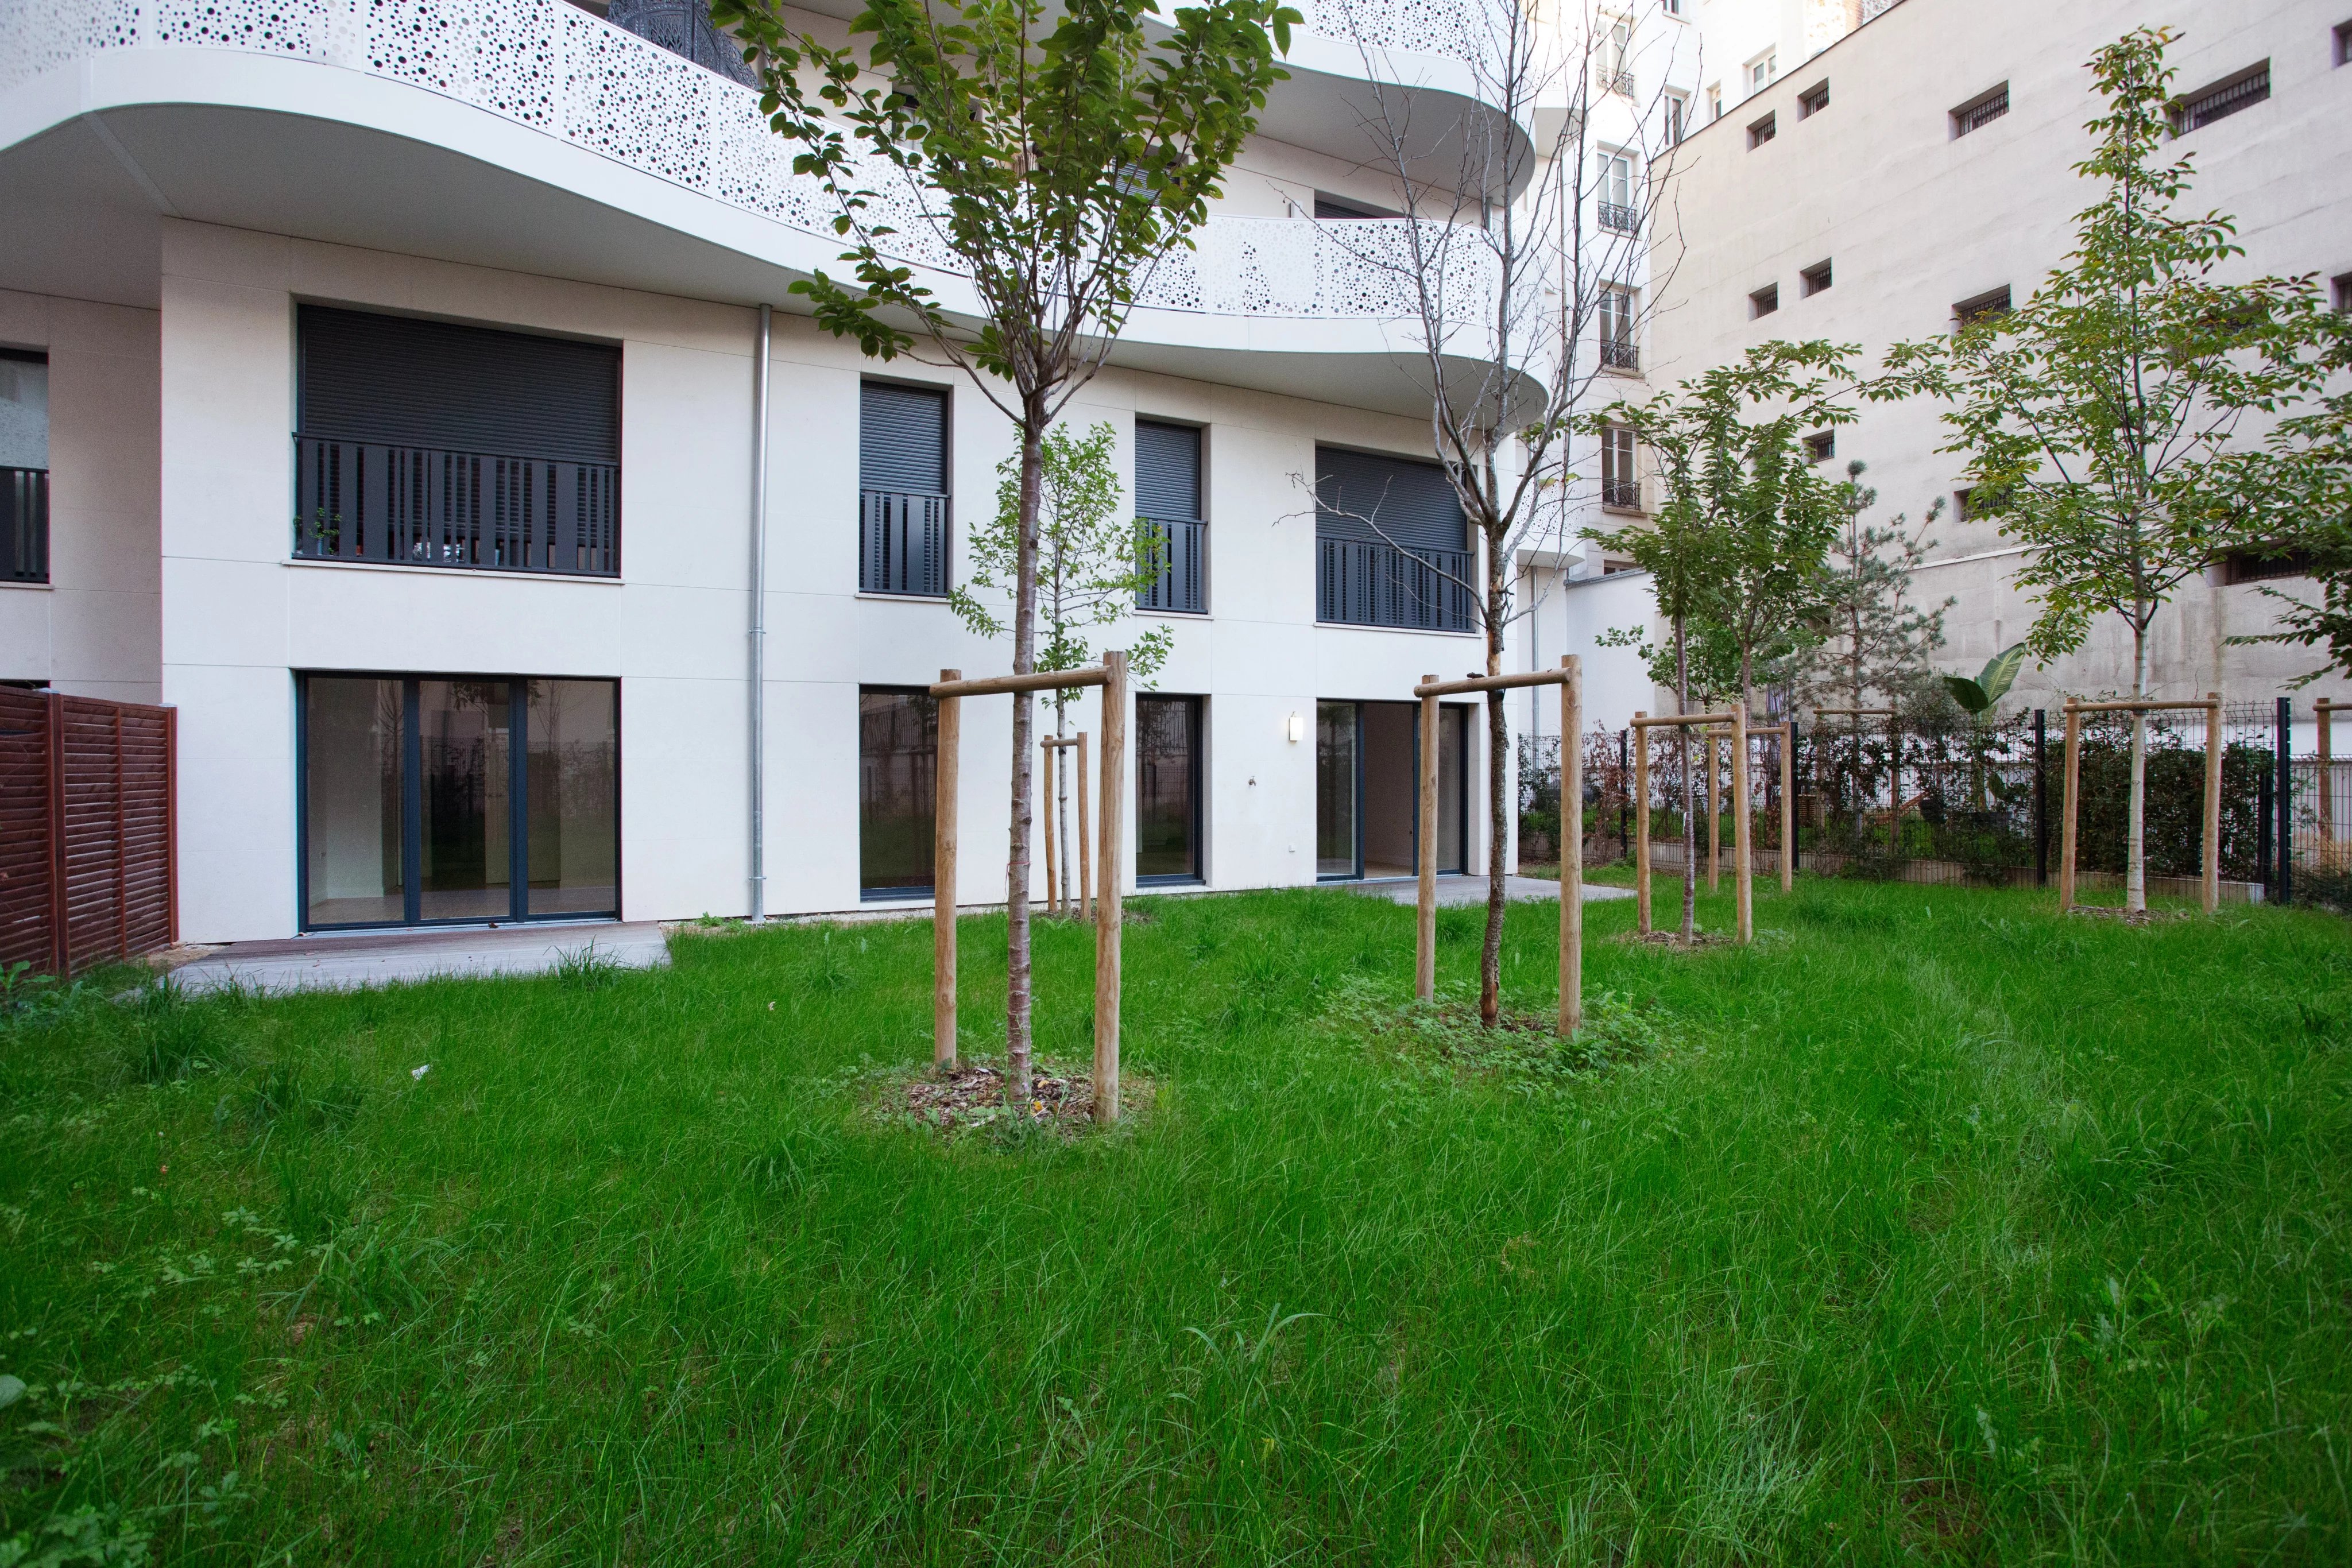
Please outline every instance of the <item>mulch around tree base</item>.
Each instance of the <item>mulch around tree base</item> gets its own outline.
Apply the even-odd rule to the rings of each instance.
[[[1024,1103],[1007,1103],[1008,1075],[1004,1067],[996,1063],[964,1061],[950,1071],[929,1070],[886,1095],[882,1110],[902,1114],[908,1124],[950,1135],[973,1130],[1047,1131],[1068,1139],[1094,1130],[1094,1086],[1090,1072],[1071,1069],[1052,1061],[1039,1060],[1033,1064],[1031,1094]],[[1151,1103],[1153,1086],[1148,1079],[1122,1071],[1120,1083],[1121,1120],[1130,1119]]]
[[[1658,947],[1677,951],[1688,951],[1731,945],[1734,939],[1728,933],[1700,930],[1686,943],[1678,930],[1657,930],[1644,936],[1638,933],[1624,933],[1612,939],[1622,944]]]
[[[2067,912],[2071,915],[2088,917],[2118,919],[2130,925],[2137,926],[2146,925],[2160,920],[2185,920],[2191,917],[2191,911],[2130,911],[2119,906],[2077,904]]]

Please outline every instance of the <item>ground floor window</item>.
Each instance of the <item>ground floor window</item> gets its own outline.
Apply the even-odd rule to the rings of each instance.
[[[1202,881],[1202,819],[1204,703],[1197,696],[1139,695],[1136,703],[1137,748],[1136,875],[1139,884]]]
[[[861,896],[867,898],[928,897],[933,892],[935,788],[937,772],[938,703],[922,688],[860,687],[859,742]]]
[[[1417,874],[1420,761],[1418,707],[1412,703],[1318,702],[1317,729],[1317,873],[1325,879],[1404,877]],[[1439,872],[1458,873],[1465,869],[1467,737],[1470,709],[1447,704],[1440,708],[1436,865]]]
[[[618,915],[618,685],[612,681],[540,678],[311,674],[300,678],[300,817],[303,924],[310,928]]]

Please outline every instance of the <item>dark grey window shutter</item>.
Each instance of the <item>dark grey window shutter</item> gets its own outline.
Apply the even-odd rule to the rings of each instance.
[[[862,387],[860,440],[860,488],[866,490],[938,495],[947,494],[947,394],[942,391],[866,382]]]
[[[1405,548],[1457,550],[1466,549],[1467,525],[1460,502],[1442,467],[1435,463],[1318,446],[1317,452],[1318,533],[1323,537],[1390,542]]]
[[[1158,521],[1198,520],[1202,518],[1202,441],[1199,428],[1141,421],[1136,423],[1135,478],[1137,515]]]
[[[303,305],[297,315],[299,346],[299,434],[331,440],[592,463],[618,462],[620,352],[617,348],[476,327]]]

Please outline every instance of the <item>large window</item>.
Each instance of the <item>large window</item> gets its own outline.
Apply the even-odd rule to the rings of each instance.
[[[1137,514],[1154,528],[1160,552],[1160,570],[1150,584],[1137,595],[1140,609],[1194,613],[1205,612],[1206,541],[1202,431],[1198,427],[1140,420],[1136,424],[1135,459]]]
[[[448,323],[305,306],[297,317],[299,360],[293,553],[330,560],[611,576],[619,572],[619,350],[614,347]]]
[[[1470,630],[1472,562],[1466,517],[1445,472],[1435,463],[1319,446],[1317,450],[1318,618],[1321,622],[1461,632]]]
[[[1318,875],[1322,878],[1402,878],[1417,874],[1421,759],[1418,704],[1396,702],[1321,702],[1318,704],[1317,836]],[[1465,868],[1469,707],[1445,704],[1440,708],[1436,865],[1440,873],[1460,873]]]
[[[1600,293],[1598,319],[1601,361],[1607,368],[1630,371],[1638,371],[1639,361],[1634,331],[1635,298],[1633,289],[1619,285],[1605,285]]]
[[[44,355],[0,349],[0,581],[39,583],[48,580],[48,367]]]
[[[302,677],[302,899],[305,928],[607,915],[618,914],[618,689],[615,682],[533,678],[314,674]]]
[[[1137,831],[1136,874],[1139,883],[1199,881],[1203,875],[1202,853],[1202,698],[1155,695],[1139,696],[1136,705]]]
[[[1601,228],[1620,234],[1633,234],[1639,225],[1634,204],[1633,161],[1627,153],[1604,151],[1599,154],[1598,181],[1598,216]]]
[[[943,596],[948,592],[950,570],[949,398],[941,389],[869,382],[862,386],[859,449],[861,528],[860,590],[866,592]]]
[[[922,688],[862,687],[859,694],[859,772],[861,896],[871,899],[929,896],[934,886],[934,841],[938,737],[937,702]]]
[[[1602,501],[1604,507],[1614,510],[1640,510],[1642,497],[1636,461],[1635,435],[1630,426],[1612,425],[1603,429],[1601,438]]]

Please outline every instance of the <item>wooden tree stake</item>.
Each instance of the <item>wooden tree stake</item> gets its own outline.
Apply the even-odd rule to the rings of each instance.
[[[1574,1035],[1581,1023],[1581,916],[1584,832],[1580,744],[1582,700],[1580,658],[1571,653],[1559,660],[1565,676],[1560,685],[1561,789],[1561,846],[1559,997],[1559,1032],[1563,1038]]]
[[[2219,692],[2208,692],[2206,703],[2206,752],[2204,779],[2201,904],[2208,916],[2217,913],[2219,902],[2221,787],[2222,776],[2222,711]]]
[[[1087,732],[1081,730],[1076,735],[1078,852],[1078,872],[1081,920],[1092,921],[1096,898],[1091,883],[1091,828],[1087,815],[1088,784]]]
[[[1058,769],[1057,743],[1052,737],[1040,741],[1041,759],[1045,769],[1046,802],[1042,835],[1046,883],[1046,909],[1049,916],[1056,916],[1064,913],[1061,906],[1059,874],[1056,854],[1059,802],[1057,799]]]
[[[1415,994],[1423,1002],[1433,1000],[1434,980],[1435,875],[1440,699],[1433,695],[1423,697],[1420,717],[1420,772],[1417,842],[1418,880]],[[1423,685],[1433,685],[1439,679],[1433,673],[1423,676]]]
[[[956,910],[961,698],[948,695],[938,699],[934,815],[935,952],[934,1018],[936,1066],[952,1070],[958,1058],[957,949]],[[960,680],[960,670],[942,669],[941,682]]]
[[[1634,780],[1634,812],[1636,823],[1636,852],[1635,856],[1637,934],[1645,937],[1652,933],[1651,846],[1650,842],[1649,734],[1640,722],[1646,717],[1645,712],[1638,710],[1633,715],[1633,735],[1635,752]]]
[[[1120,998],[1125,790],[1124,780],[1129,699],[1128,654],[1114,649],[1104,655],[1103,727],[1101,767],[1099,884],[1097,891],[1094,1060],[1093,1064],[1094,1119],[1107,1125],[1118,1119]]]
[[[1790,722],[1780,725],[1780,745],[1781,849],[1780,871],[1781,892],[1792,892],[1796,846],[1793,770],[1794,724]]]
[[[1707,891],[1712,894],[1719,890],[1720,838],[1722,801],[1721,786],[1721,770],[1718,760],[1718,737],[1713,730],[1705,734],[1704,747],[1707,778],[1703,796],[1709,813],[1708,834]]]
[[[2080,710],[2074,699],[2069,699],[2064,708],[2063,778],[2062,823],[2062,843],[2059,873],[2059,912],[2070,912],[2074,904],[2077,834],[2077,794],[2080,763]]]
[[[1746,705],[1744,699],[1736,709],[1731,739],[1732,768],[1732,805],[1734,834],[1736,915],[1737,939],[1744,945],[1753,939],[1752,873],[1752,824],[1748,817],[1749,793],[1748,763],[1748,734]]]

